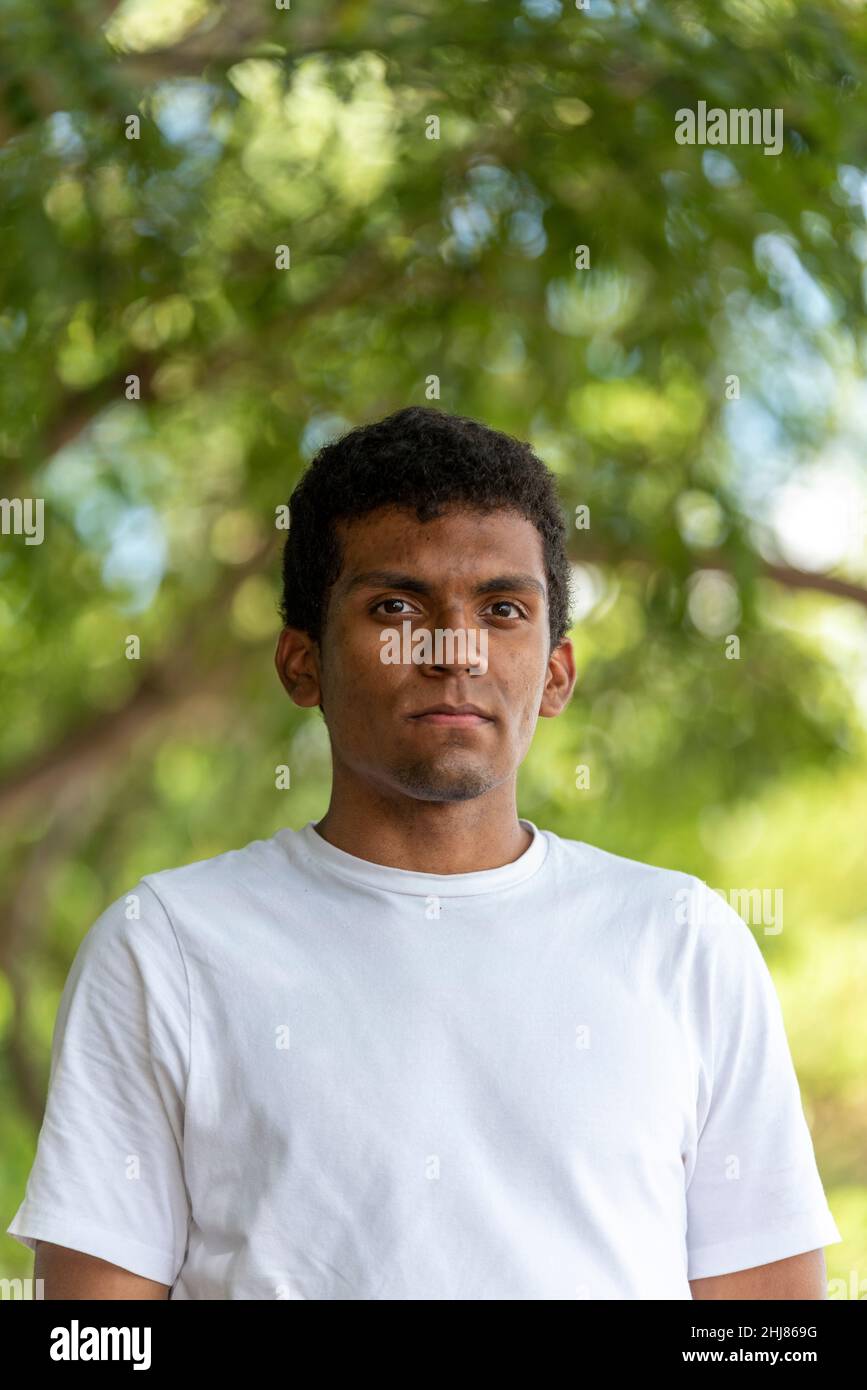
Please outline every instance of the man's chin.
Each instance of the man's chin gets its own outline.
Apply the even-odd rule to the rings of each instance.
[[[446,769],[429,763],[413,763],[395,770],[393,775],[407,794],[420,800],[456,802],[474,799],[489,791],[494,784],[488,771],[472,767]]]

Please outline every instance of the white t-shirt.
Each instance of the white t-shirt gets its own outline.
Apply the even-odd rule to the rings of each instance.
[[[842,1240],[823,1193],[775,989],[758,944],[744,921],[697,877],[630,860],[524,822],[533,843],[515,862],[493,869],[447,876],[396,869],[355,857],[325,842],[311,823],[195,864],[152,874],[109,907],[84,936],[65,986],[54,1035],[47,1107],[25,1196],[7,1232],[33,1247],[36,1238],[83,1250],[170,1286],[172,1299],[451,1300],[690,1299],[688,1280],[759,1265]]]

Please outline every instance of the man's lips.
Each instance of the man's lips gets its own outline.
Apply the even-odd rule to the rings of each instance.
[[[483,713],[473,706],[458,706],[453,708],[445,706],[438,706],[422,711],[408,717],[414,722],[451,727],[474,727],[492,722],[491,718]]]
[[[470,727],[487,724],[491,722],[487,717],[474,714],[459,714],[431,713],[411,716],[413,722],[454,727]]]

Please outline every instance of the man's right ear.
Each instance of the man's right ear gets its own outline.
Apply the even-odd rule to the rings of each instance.
[[[275,667],[282,684],[295,704],[303,708],[321,707],[320,671],[317,645],[307,633],[297,628],[284,627],[281,632],[275,653]]]

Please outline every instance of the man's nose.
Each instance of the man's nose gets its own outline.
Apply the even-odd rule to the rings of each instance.
[[[431,664],[435,669],[460,670],[472,675],[484,674],[487,669],[487,630],[479,625],[469,604],[458,600],[451,600],[438,605],[432,614],[433,659]]]

